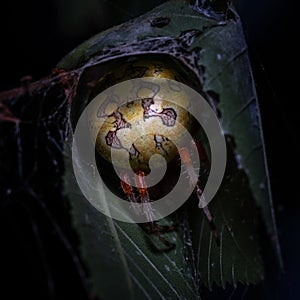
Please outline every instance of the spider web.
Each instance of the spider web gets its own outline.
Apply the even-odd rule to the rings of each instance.
[[[23,87],[3,94],[0,104],[0,129],[1,139],[0,150],[1,162],[0,184],[1,198],[1,227],[7,240],[2,247],[4,254],[0,257],[4,262],[7,282],[12,282],[11,295],[20,292],[14,285],[20,286],[22,293],[37,291],[42,295],[54,299],[58,295],[79,293],[85,296],[88,284],[85,270],[78,256],[77,238],[72,229],[68,203],[62,192],[63,156],[63,145],[68,133],[69,86],[73,83],[73,77],[66,77],[59,75],[52,78],[47,78],[27,88]],[[59,273],[62,265],[65,273]],[[75,282],[77,287],[74,292],[73,286]]]

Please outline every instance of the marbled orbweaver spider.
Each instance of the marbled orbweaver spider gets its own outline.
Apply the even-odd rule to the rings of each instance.
[[[180,160],[184,170],[191,183],[195,183],[194,193],[200,202],[202,191],[199,174],[193,166],[193,159],[187,147],[183,146],[179,148],[175,145],[183,138],[186,130],[194,135],[202,130],[188,110],[191,101],[188,95],[173,88],[167,93],[156,97],[160,90],[159,86],[149,84],[142,78],[165,78],[197,88],[197,79],[191,75],[191,71],[179,66],[175,60],[162,56],[136,56],[125,59],[121,62],[115,64],[98,79],[91,94],[91,98],[95,98],[98,94],[119,83],[131,79],[141,78],[139,86],[133,86],[135,99],[121,99],[112,92],[108,93],[93,109],[89,119],[91,131],[95,136],[96,140],[95,148],[98,170],[104,174],[105,182],[112,190],[117,186],[121,187],[122,196],[132,203],[143,203],[145,208],[141,213],[147,216],[147,222],[139,224],[145,233],[155,235],[165,246],[166,250],[172,249],[174,245],[161,235],[176,229],[176,225],[160,225],[154,220],[151,203],[161,198],[161,194],[166,194],[166,190],[171,189],[179,176],[173,175],[183,170],[177,167]],[[159,183],[149,186],[146,181],[147,176],[151,173],[153,168],[158,169],[162,167],[161,163],[157,161],[151,165],[151,160],[154,155],[159,155],[163,157],[168,166],[165,175]],[[189,143],[194,143],[201,161],[207,170],[209,169],[209,160],[206,148],[195,138]],[[207,206],[202,208],[217,243],[219,240],[212,216]],[[179,96],[180,105],[167,100]],[[119,176],[113,171],[116,164],[120,171]],[[134,172],[134,177],[129,176],[129,169]],[[111,151],[115,153],[115,158],[112,162]],[[122,163],[129,160],[129,164]]]

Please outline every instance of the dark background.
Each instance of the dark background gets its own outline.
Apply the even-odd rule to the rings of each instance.
[[[298,52],[295,45],[300,35],[295,1],[261,0],[240,0],[238,6],[244,25],[259,96],[273,194],[285,271],[283,287],[278,299],[300,299],[300,293],[298,288],[300,263],[299,256],[300,250],[299,231],[300,227],[299,194],[299,150],[296,120],[299,114],[297,103],[300,99],[296,93],[298,86]],[[20,77],[30,74],[35,80],[48,75],[62,57],[80,43],[102,30],[111,27],[150,9],[163,1],[113,0],[68,0],[1,1],[0,8],[1,53],[0,58],[0,92],[20,85]],[[37,267],[31,264],[26,255],[31,240],[26,238],[26,232],[21,238],[23,225],[22,216],[14,216],[13,220],[20,224],[5,223],[8,239],[0,237],[2,248],[13,249],[14,258],[9,257],[16,272],[16,289],[19,281],[27,274],[35,282],[38,290],[39,280],[33,274]],[[64,289],[72,289],[72,278],[67,278]],[[78,279],[74,278],[74,285]]]

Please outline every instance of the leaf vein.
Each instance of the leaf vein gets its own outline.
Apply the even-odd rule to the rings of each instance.
[[[149,264],[158,274],[179,299],[181,299],[180,295],[178,293],[174,288],[172,285],[157,268],[153,263],[144,253],[139,247],[122,229],[117,223],[116,225],[120,231],[136,249],[144,258]]]

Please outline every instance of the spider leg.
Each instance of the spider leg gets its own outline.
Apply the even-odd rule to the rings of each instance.
[[[195,139],[194,141],[193,141],[197,148],[200,159],[201,162],[204,163],[206,169],[209,169],[209,163],[210,165],[209,161],[206,151],[204,147],[199,141]]]
[[[147,219],[149,222],[153,222],[154,217],[153,212],[153,210],[151,206],[151,202],[147,187],[145,180],[145,176],[144,172],[140,171],[135,176],[136,186],[140,197],[140,201],[143,205],[143,207],[142,214],[146,215]]]
[[[191,182],[196,182],[195,190],[195,194],[196,194],[199,201],[199,203],[202,195],[202,191],[199,184],[198,174],[195,172],[189,152],[187,148],[181,148],[180,151],[180,155],[183,163],[186,169],[186,171],[188,175],[191,180]],[[208,207],[209,206],[206,206],[202,208],[204,215],[207,220],[210,227],[212,233],[217,244],[219,245],[220,243],[219,237],[213,219],[213,217]],[[198,153],[204,158],[204,154],[205,152],[203,147],[199,144],[197,147],[199,152],[199,146],[201,150],[202,148],[201,152]],[[208,162],[207,155],[206,157],[206,158]]]
[[[121,182],[121,186],[124,193],[127,197],[128,201],[131,203],[138,203],[138,199],[137,199],[135,194],[134,194],[130,179],[127,173],[124,173],[122,176]],[[136,208],[136,206],[132,205],[133,210],[134,208],[135,213],[139,213],[139,212]]]
[[[213,217],[208,207],[209,206],[206,206],[202,208],[202,210],[207,220],[210,227],[211,231],[218,246],[220,245],[220,241],[219,236],[217,232],[215,224],[213,220]],[[200,202],[200,199],[202,195],[202,191],[197,183],[195,190],[197,196]]]
[[[144,178],[144,174],[143,172],[139,172],[136,176],[136,181],[137,189],[139,193],[139,198],[137,197],[136,196],[133,190],[131,183],[131,181],[127,173],[123,173],[121,180],[121,186],[124,193],[127,197],[128,201],[131,203],[140,203],[144,204],[142,209],[136,207],[138,206],[132,205],[136,213],[142,214],[146,215],[146,216],[150,223],[153,222],[153,211],[151,207],[151,201],[149,195]]]
[[[137,200],[133,191],[128,174],[124,173],[122,176],[121,185],[123,191],[126,195],[129,201],[135,203],[137,202]]]
[[[174,248],[176,246],[175,245],[171,243],[161,235],[161,233],[165,233],[167,232],[174,231],[175,227],[174,225],[169,226],[165,226],[159,225],[153,220],[153,211],[151,206],[151,202],[146,184],[145,179],[145,174],[142,172],[138,172],[136,175],[136,183],[137,189],[139,193],[141,202],[142,203],[144,204],[144,208],[143,213],[146,214],[147,218],[148,218],[149,222],[141,224],[140,225],[144,231],[148,234],[153,234],[168,248],[164,250],[169,250]]]

